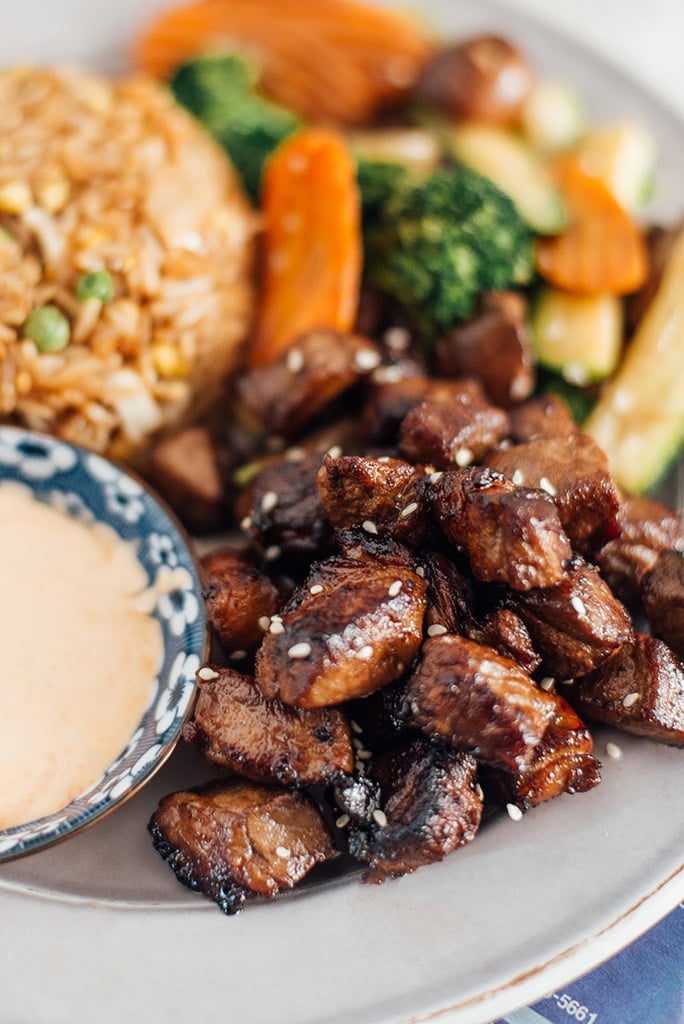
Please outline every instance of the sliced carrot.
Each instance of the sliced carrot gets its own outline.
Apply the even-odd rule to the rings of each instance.
[[[568,157],[554,165],[554,172],[565,199],[569,214],[569,225],[561,234],[538,240],[536,248],[536,268],[547,281],[569,292],[588,294],[597,293],[626,294],[637,289],[645,282],[648,271],[647,251],[642,233],[627,211],[618,204],[602,182],[588,174],[574,158]]]
[[[413,16],[348,0],[202,0],[159,15],[139,38],[134,49],[134,62],[146,72],[165,78],[180,64],[198,53],[223,49],[238,50],[254,57],[262,69],[261,88],[270,97],[311,119],[345,124],[366,123],[380,107],[396,102],[410,90],[435,47],[422,22]]]
[[[353,326],[358,306],[362,260],[359,195],[354,165],[344,141],[336,132],[323,129],[307,129],[291,137],[277,149],[266,165],[263,178],[262,203],[264,222],[263,245],[263,275],[258,317],[249,359],[252,367],[270,363],[304,331],[320,328],[347,331]]]

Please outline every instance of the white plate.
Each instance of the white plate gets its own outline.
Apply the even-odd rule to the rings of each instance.
[[[205,772],[191,751],[181,750],[144,791],[118,813],[65,844],[0,869],[0,1018],[4,1023],[61,1024],[200,1020],[204,1024],[408,1024],[427,1020],[453,1024],[481,1024],[540,997],[614,953],[684,899],[684,808],[680,788],[683,752],[600,731],[597,746],[600,757],[610,737],[625,751],[622,761],[605,760],[603,785],[586,795],[561,798],[535,810],[517,824],[504,817],[484,828],[474,843],[439,864],[378,888],[351,879],[297,894],[270,905],[255,905],[234,919],[224,918],[212,905],[182,889],[152,848],[144,826],[161,793],[196,780]],[[661,141],[663,157],[659,211],[669,217],[682,209],[684,194],[676,184],[684,158],[681,124],[671,113],[618,71],[533,21],[478,0],[437,0],[422,4],[451,35],[492,26],[520,43],[540,69],[579,84],[599,117],[631,113],[651,125]],[[148,8],[165,6],[165,0],[116,0],[96,7],[90,0],[0,0],[1,23],[13,26],[0,37],[0,59],[63,58],[111,68],[121,62],[121,47]]]

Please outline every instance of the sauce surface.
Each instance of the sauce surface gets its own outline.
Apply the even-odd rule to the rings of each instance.
[[[27,488],[7,482],[0,484],[0,564],[4,583],[0,589],[0,650],[3,654],[0,681],[0,829],[22,824],[60,809],[88,788],[121,753],[137,727],[147,705],[162,653],[162,633],[158,622],[140,609],[140,598],[148,579],[131,546],[102,524],[90,526],[36,500]]]

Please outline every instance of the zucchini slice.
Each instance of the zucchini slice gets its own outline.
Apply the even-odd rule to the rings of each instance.
[[[607,454],[612,471],[618,485],[631,493],[642,493],[650,489],[664,476],[684,441],[684,229],[678,235],[661,283],[639,326],[617,373],[606,386],[585,428]]]
[[[621,354],[624,321],[622,301],[616,296],[603,293],[589,296],[572,294],[553,287],[545,287],[540,290],[533,308],[530,320],[532,342],[537,362],[542,366],[558,373],[568,382],[582,387],[609,377],[616,369]]]

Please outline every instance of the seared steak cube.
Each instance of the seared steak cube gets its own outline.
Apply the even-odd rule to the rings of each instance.
[[[254,648],[260,643],[265,631],[264,624],[281,606],[283,598],[274,582],[261,569],[254,559],[245,554],[234,551],[219,551],[206,558],[202,565],[204,585],[203,590],[208,620],[226,653]]]
[[[370,442],[374,444],[395,445],[398,440],[400,424],[408,412],[422,401],[428,393],[432,384],[430,379],[422,375],[400,376],[396,379],[377,383],[376,378],[380,374],[376,371],[371,385],[362,416],[364,427]]]
[[[335,709],[298,709],[264,698],[253,679],[227,668],[209,666],[199,672],[200,691],[193,716],[184,729],[184,738],[197,746],[209,761],[243,776],[259,781],[286,784],[316,785],[328,783],[354,767],[349,725],[343,712]]]
[[[518,772],[530,763],[534,751],[557,712],[557,699],[537,687],[526,672],[516,663],[493,650],[462,637],[445,635],[425,641],[419,663],[409,680],[408,699],[412,722],[427,734],[462,750],[473,751],[483,762]]]
[[[474,576],[483,581],[505,583],[517,591],[543,586],[547,587],[561,579],[565,562],[572,556],[571,546],[562,528],[553,499],[542,490],[528,490],[517,486],[501,474],[488,468],[474,467],[466,470],[445,472],[432,486],[433,506],[442,529],[449,539],[464,550],[468,556]]]
[[[206,427],[195,425],[186,428],[171,436],[160,439],[152,448],[144,473],[156,488],[170,504],[189,530],[198,533],[205,533],[217,530],[225,526],[227,515],[226,491],[216,444],[210,432]]]
[[[616,595],[625,602],[633,602],[639,598],[642,577],[653,567],[660,553],[672,549],[684,549],[684,533],[679,515],[662,503],[646,497],[635,496],[626,498],[622,503],[619,514],[620,535],[606,544],[593,556],[603,576]]]
[[[334,458],[328,455],[318,474],[318,484],[322,503],[328,518],[334,527],[344,529],[366,522],[372,524],[381,536],[388,535],[399,541],[415,546],[425,540],[429,527],[425,489],[425,476],[423,471],[402,460],[385,457],[341,456]]]
[[[535,648],[541,654],[545,672],[561,681],[583,675],[597,666],[614,650],[633,638],[632,620],[623,605],[615,598],[607,585],[596,570],[576,555],[569,564],[561,581],[553,586],[515,594],[512,598],[513,607],[524,621],[532,638]]]
[[[314,330],[301,335],[284,353],[271,363],[248,372],[237,382],[241,397],[256,414],[269,432],[287,436],[292,436],[330,402],[379,365],[382,356],[372,342],[361,336],[328,330]]]
[[[419,738],[381,756],[370,767],[370,778],[380,784],[380,808],[375,811],[373,822],[365,827],[351,824],[349,841],[349,853],[370,867],[366,880],[381,881],[386,877],[399,877],[424,865],[442,860],[445,856],[474,838],[481,820],[482,802],[475,787],[476,764],[471,756],[435,745]]]
[[[541,665],[541,657],[534,648],[529,632],[522,619],[509,608],[498,608],[491,614],[482,627],[465,631],[465,635],[481,644],[494,648],[498,653],[515,661],[530,675]]]
[[[431,389],[427,398],[408,412],[400,426],[400,452],[411,461],[434,465],[440,469],[456,466],[465,466],[477,460],[507,435],[509,427],[507,413],[488,402],[479,384],[471,380],[443,382],[439,389]]]
[[[638,633],[632,642],[624,645],[594,671],[578,681],[568,695],[581,714],[587,717],[613,725],[622,730],[675,746],[684,746],[684,670],[672,651],[660,640]]]
[[[519,486],[544,489],[553,497],[558,509],[561,523],[574,548],[582,554],[590,554],[607,540],[620,532],[617,518],[621,499],[610,475],[606,456],[591,438],[579,432],[567,437],[559,438],[537,438],[515,446],[490,452],[485,459],[487,465],[504,474]]]
[[[182,883],[214,900],[226,914],[240,911],[249,895],[273,898],[284,888],[289,889],[302,879],[315,864],[332,858],[336,852],[330,832],[315,804],[303,794],[241,780],[227,780],[191,790],[171,794],[162,799],[148,826],[156,849],[168,863]]]
[[[510,410],[509,415],[511,439],[517,443],[524,443],[537,438],[569,438],[580,431],[565,403],[555,395],[542,395],[531,399]]]
[[[421,565],[428,584],[425,623],[427,635],[438,635],[442,633],[467,634],[476,627],[476,620],[472,580],[459,566],[456,561],[439,552],[425,552],[421,557]]]
[[[265,696],[301,707],[317,707],[335,704],[368,693],[397,679],[417,654],[422,638],[426,583],[413,569],[407,550],[391,543],[384,554],[381,543],[377,543],[377,556],[366,553],[362,542],[356,545],[357,555],[339,555],[317,564],[283,611],[280,624],[266,635],[256,659],[256,680]]]
[[[671,550],[661,553],[653,566],[642,580],[641,593],[645,613],[649,621],[653,633],[667,643],[680,659],[684,660],[684,552]]]

